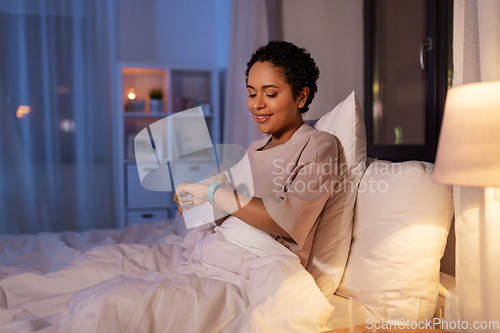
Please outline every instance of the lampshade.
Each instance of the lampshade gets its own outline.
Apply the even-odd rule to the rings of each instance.
[[[444,184],[483,187],[491,186],[500,188],[500,81],[489,81],[458,86],[450,89],[447,96],[442,127],[438,146],[434,176],[434,181]]]

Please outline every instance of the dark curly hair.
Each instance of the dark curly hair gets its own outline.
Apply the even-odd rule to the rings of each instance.
[[[293,96],[296,100],[304,87],[308,87],[310,91],[306,102],[300,110],[301,114],[307,112],[317,90],[317,81],[319,77],[319,70],[314,60],[305,48],[300,48],[290,42],[282,41],[271,41],[268,44],[257,49],[247,64],[246,75],[246,81],[248,84],[248,77],[251,67],[257,62],[268,62],[280,71],[285,81],[291,86]]]

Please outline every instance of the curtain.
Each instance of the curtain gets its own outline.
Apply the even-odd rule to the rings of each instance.
[[[116,58],[115,36],[116,6],[114,0],[48,0],[40,1],[18,0],[14,1],[0,0],[0,233],[31,233],[45,231],[80,230],[114,227],[114,213],[112,171],[111,70]]]
[[[462,328],[462,332],[477,332],[471,327],[475,321],[500,321],[500,278],[499,274],[500,264],[500,234],[499,230],[500,220],[497,210],[492,219],[491,213],[492,207],[484,188],[462,187],[454,186],[456,250],[457,318],[468,323],[470,328]],[[453,39],[454,73],[453,86],[475,82],[491,80],[500,80],[500,0],[454,0],[454,34]],[[499,332],[491,328],[489,332]]]
[[[265,0],[233,0],[232,4],[231,23],[230,46],[228,65],[224,120],[224,134],[223,139],[224,143],[238,144],[246,148],[251,142],[262,137],[262,134],[259,132],[247,106],[248,93],[246,89],[245,80],[246,65],[254,51],[259,47],[268,43],[269,39],[268,16],[268,12],[267,5]]]

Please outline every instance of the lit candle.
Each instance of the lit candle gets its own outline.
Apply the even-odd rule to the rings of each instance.
[[[135,95],[134,90],[132,87],[130,90],[129,88],[128,99],[131,100],[135,100],[136,98],[136,93]]]
[[[30,107],[28,106],[20,105],[16,113],[16,116],[19,118],[23,118],[25,115],[30,113]]]

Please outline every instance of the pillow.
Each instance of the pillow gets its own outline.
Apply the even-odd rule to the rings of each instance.
[[[337,161],[339,169],[339,186],[328,200],[325,206],[322,217],[317,228],[307,268],[326,297],[331,296],[336,290],[342,278],[348,255],[351,241],[353,214],[358,184],[365,169],[366,151],[366,137],[363,116],[359,103],[353,91],[348,97],[331,111],[318,120],[314,126],[316,129],[328,132],[336,136],[339,150],[339,160]]]
[[[367,169],[359,186],[354,218],[353,237],[349,258],[343,280],[337,292],[340,296],[348,296],[351,291],[357,291],[360,301],[376,316],[396,321],[401,318],[417,321],[433,318],[438,292],[440,261],[444,251],[453,212],[451,187],[437,184],[432,181],[434,165],[430,163],[414,161],[395,163],[384,161],[374,161]],[[386,299],[387,317],[380,313],[380,299]]]

